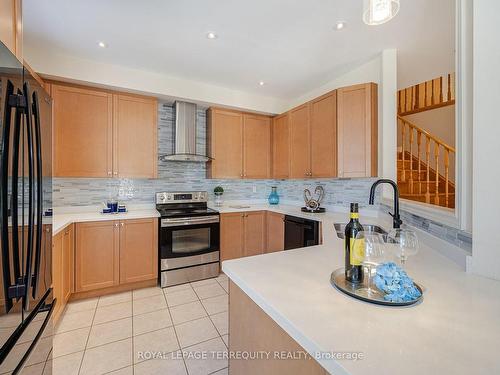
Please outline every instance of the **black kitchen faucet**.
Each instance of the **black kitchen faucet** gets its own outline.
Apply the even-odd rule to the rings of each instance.
[[[374,204],[374,200],[376,188],[379,184],[385,183],[389,184],[393,187],[394,193],[394,214],[389,213],[393,218],[393,228],[400,228],[402,221],[400,218],[399,207],[399,190],[397,184],[393,180],[387,179],[380,179],[372,184],[370,191],[369,204],[372,205]]]

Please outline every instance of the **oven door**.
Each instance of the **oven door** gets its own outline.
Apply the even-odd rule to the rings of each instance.
[[[170,218],[160,219],[159,243],[160,251],[160,257],[162,260],[167,259],[180,258],[206,254],[219,250],[219,215],[186,218]]]

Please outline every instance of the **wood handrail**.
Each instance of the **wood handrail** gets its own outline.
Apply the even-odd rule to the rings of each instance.
[[[398,115],[398,119],[417,131],[417,133],[421,133],[425,135],[426,137],[431,139],[438,144],[438,145],[443,147],[453,153],[457,153],[456,152],[455,148],[449,145],[437,137],[436,137],[427,131],[418,126],[402,117]]]

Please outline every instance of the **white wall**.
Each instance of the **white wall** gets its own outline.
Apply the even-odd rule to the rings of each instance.
[[[500,1],[496,0],[474,0],[473,6],[474,10],[473,71],[473,146],[474,152],[473,167],[473,253],[471,271],[492,278],[500,279],[500,215],[500,163],[498,159],[500,139],[500,119],[498,107],[500,102],[500,75],[498,71],[500,64],[500,33],[499,29]]]

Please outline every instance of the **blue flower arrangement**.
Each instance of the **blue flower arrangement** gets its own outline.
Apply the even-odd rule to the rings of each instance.
[[[377,268],[374,280],[376,287],[385,293],[384,300],[392,302],[407,302],[415,300],[421,296],[421,292],[417,289],[412,280],[403,269],[392,262],[388,262],[380,265]]]

